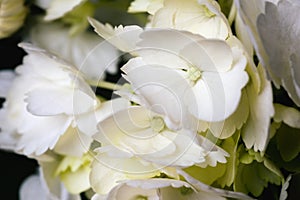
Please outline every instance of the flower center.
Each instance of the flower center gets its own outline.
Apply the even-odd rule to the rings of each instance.
[[[201,77],[201,71],[197,68],[193,66],[192,66],[187,70],[188,78],[189,80],[193,82],[197,82]]]
[[[162,131],[165,127],[165,125],[164,120],[160,117],[153,117],[151,121],[151,127],[153,131],[158,133]]]

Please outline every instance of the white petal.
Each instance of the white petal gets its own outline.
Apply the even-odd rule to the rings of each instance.
[[[85,0],[52,0],[48,9],[47,8],[47,13],[45,17],[45,20],[54,20],[59,18],[66,14],[68,12],[72,10],[77,6]]]
[[[264,67],[266,67],[272,78],[274,73],[275,79],[278,78],[282,80],[282,82],[286,82],[286,79],[292,78],[290,75],[291,73],[294,80],[294,83],[289,85],[283,84],[283,85],[297,105],[300,105],[300,89],[299,91],[300,83],[300,71],[298,66],[300,62],[299,54],[300,52],[299,47],[300,43],[298,41],[300,26],[298,19],[297,11],[300,9],[300,5],[291,1],[279,1],[277,5],[269,2],[265,2],[265,13],[258,16],[257,21],[257,26],[258,32],[262,42],[264,48],[268,57],[264,61]],[[286,51],[286,46],[290,47],[288,51]],[[274,29],[275,24],[278,29]],[[276,38],[282,38],[279,40]]]
[[[202,40],[202,41],[190,43],[181,50],[180,55],[189,63],[193,66],[199,67],[198,68],[202,71],[216,71],[223,72],[228,71],[231,67],[233,63],[233,57],[232,52],[229,46],[224,41],[218,40]]]
[[[151,117],[150,112],[145,109],[141,107],[131,107],[131,108],[124,110],[119,111],[112,116],[102,121],[98,125],[99,133],[95,134],[94,138],[104,145],[109,144],[107,145],[114,144],[120,142],[122,137],[133,135],[136,131],[140,131],[145,129],[150,126],[150,121]]]
[[[229,157],[229,154],[225,151],[219,147],[214,143],[210,141],[210,140],[199,135],[197,135],[197,139],[199,143],[199,144],[205,151],[205,162],[197,164],[197,166],[204,168],[208,166],[212,166],[215,167],[219,161],[220,164],[221,163],[225,163],[227,162],[226,157]]]
[[[182,98],[185,94],[189,92],[190,86],[188,82],[184,78],[185,73],[183,71],[175,70],[171,68],[167,68],[163,66],[151,65],[146,64],[140,59],[136,58],[127,64],[136,66],[126,66],[127,72],[126,70],[127,75],[125,77],[132,85],[133,91],[139,95],[142,99],[141,100],[142,105],[155,112],[162,115],[166,117],[167,125],[171,128],[177,128],[188,123],[189,117],[187,116],[186,107],[187,106],[183,105]]]
[[[70,127],[69,127],[67,131],[61,136],[55,145],[53,151],[60,154],[65,155],[77,157],[80,157],[89,150],[90,145],[93,139],[87,135],[83,134],[78,130],[74,128]]]
[[[241,101],[240,99],[239,105],[236,110],[233,114],[223,121],[210,123],[209,129],[215,137],[221,139],[225,139],[230,137],[238,130],[242,128],[243,124],[245,124],[248,118],[249,114],[249,104],[247,94],[245,91],[242,91]]]
[[[254,52],[253,48],[253,44],[252,43],[248,31],[247,33],[247,28],[242,19],[239,13],[236,14],[235,23],[235,28],[237,36],[241,41],[245,47],[245,49],[251,57],[253,56]]]
[[[115,48],[107,42],[98,37],[94,34],[88,32],[84,32],[75,36],[70,37],[69,33],[69,29],[61,23],[56,23],[46,24],[40,23],[33,28],[30,33],[30,38],[33,43],[59,56],[68,61],[78,68],[82,72],[83,72],[88,79],[97,80],[104,78],[105,76],[104,72],[106,70],[113,73],[117,71],[117,62],[119,54]]]
[[[263,70],[261,66],[259,66],[259,73],[261,78],[262,84],[262,88],[261,93],[257,94],[252,84],[251,84],[246,87],[246,91],[248,96],[250,108],[250,115],[247,122],[244,127],[242,131],[242,137],[245,144],[248,149],[254,147],[254,151],[264,151],[267,145],[269,137],[269,129],[271,117],[274,115],[273,98],[272,90],[270,82],[266,80],[266,77]]]
[[[75,117],[75,121],[78,127],[84,134],[89,135],[93,135],[98,131],[97,126],[98,123],[108,117],[121,110],[125,109],[129,107],[129,101],[126,100],[121,98],[117,98],[103,103],[96,109],[92,111]]]
[[[105,39],[113,45],[122,51],[127,52],[129,52],[135,50],[137,41],[139,40],[139,36],[142,31],[143,31],[141,27],[134,25],[130,26],[126,26],[124,27],[121,25],[115,28],[108,24],[104,25],[96,20],[91,18],[89,18],[90,25],[91,24],[94,28],[95,32]]]
[[[200,41],[205,39],[202,36],[193,34],[188,32],[175,30],[176,29],[149,29],[140,34],[141,41],[137,43],[137,46],[143,50],[143,48],[151,49],[159,51],[166,51],[171,53],[169,54],[179,55],[180,50],[187,45],[196,42]]]
[[[226,19],[221,12],[218,4],[212,1],[184,1],[186,2],[178,1],[174,1],[166,0],[164,3],[164,7],[157,11],[153,17],[152,21],[151,26],[157,28],[170,28],[192,32],[192,33],[201,35],[207,38],[211,38],[226,39],[230,33],[230,28]]]
[[[100,142],[102,146],[99,150],[104,153],[102,149],[106,146],[113,146],[117,148],[121,151],[127,152],[150,162],[159,164],[165,166],[190,166],[196,163],[201,163],[205,162],[205,155],[203,148],[197,144],[196,138],[187,130],[183,130],[179,132],[163,131],[160,133],[154,132],[150,126],[151,113],[142,107],[131,107],[130,109],[121,111],[116,113],[111,117],[99,123],[99,133],[95,134],[94,138]],[[121,155],[117,153],[115,156],[119,157]]]
[[[104,154],[98,155],[92,166],[92,171],[90,176],[90,180],[92,188],[99,194],[107,194],[116,186],[117,186],[120,181],[131,179],[147,179],[159,174],[156,168],[151,165],[143,164],[141,161],[134,158],[127,159],[113,158],[109,157]]]
[[[73,195],[68,192],[58,177],[54,177],[53,174],[54,174],[58,164],[57,162],[58,158],[57,157],[54,161],[48,162],[42,162],[40,161],[39,163],[41,167],[39,171],[40,173],[40,181],[42,186],[47,194],[47,199],[56,200],[81,200],[80,195]]]
[[[153,163],[159,164],[163,166],[174,166],[187,167],[191,166],[195,164],[200,164],[205,162],[205,152],[203,148],[196,143],[198,143],[196,138],[191,138],[183,131],[177,133],[175,132],[165,131],[160,134],[165,138],[165,144],[160,144],[163,142],[156,142],[160,148],[156,148],[157,151],[152,152],[148,150],[148,153],[140,156],[142,158]],[[174,151],[166,151],[169,153],[164,155],[163,151],[170,149]],[[151,139],[148,143],[153,140]],[[155,143],[155,141],[152,142]]]
[[[45,50],[28,43],[20,43],[18,46],[22,47],[29,55],[25,56],[23,60],[23,64],[15,69],[18,74],[32,76],[37,76],[41,78],[56,80],[55,82],[60,84],[64,84],[72,81],[70,75],[74,72],[74,68],[70,64]]]
[[[68,114],[72,114],[73,106],[72,107],[73,90],[71,89],[57,88],[50,89],[44,88],[40,88],[42,89],[37,89],[27,93],[27,97],[25,100],[28,104],[27,103],[27,108],[29,112],[35,115],[44,116],[56,115],[65,113]]]
[[[15,77],[15,73],[13,71],[9,70],[1,70],[0,73],[0,97],[5,98],[13,81]]]
[[[18,128],[18,131],[21,135],[17,145],[17,150],[21,150],[26,155],[34,154],[39,155],[43,153],[49,149],[52,149],[58,140],[61,135],[65,133],[71,122],[71,119],[66,116],[62,115],[61,116],[49,117],[42,117],[28,116]]]
[[[193,88],[193,92],[192,96],[186,98],[187,103],[189,106],[189,111],[196,117],[201,120],[213,122],[223,120],[230,116],[236,109],[239,103],[241,96],[241,92],[242,88],[247,84],[248,78],[247,73],[244,71],[246,63],[246,59],[244,57],[240,57],[233,69],[227,72],[223,73],[203,72],[201,80],[199,80]],[[190,101],[196,99],[197,104]]]

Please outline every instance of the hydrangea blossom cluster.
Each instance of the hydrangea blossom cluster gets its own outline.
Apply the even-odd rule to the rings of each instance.
[[[147,0],[117,1],[73,0],[69,1],[47,0],[37,0],[23,6],[23,0],[17,6],[9,1],[0,1],[0,28],[0,37],[7,37],[19,28],[27,14],[34,16],[28,19],[28,28],[18,46],[26,52],[22,63],[13,70],[0,70],[0,96],[5,100],[0,111],[0,148],[35,159],[39,165],[38,173],[27,178],[20,187],[20,200],[39,199],[86,199],[99,200],[118,199],[122,200],[159,199],[259,199],[271,186],[279,189],[269,197],[282,200],[289,199],[288,188],[294,175],[300,172],[299,154],[300,150],[300,70],[298,36],[300,26],[297,13],[300,4],[291,0],[241,0],[227,1],[205,0]],[[286,98],[290,98],[289,105],[277,100],[283,90]],[[117,74],[117,80],[109,81],[108,77]],[[35,15],[30,8],[42,11]],[[111,91],[108,96],[102,92]],[[122,17],[112,16],[111,12]]]

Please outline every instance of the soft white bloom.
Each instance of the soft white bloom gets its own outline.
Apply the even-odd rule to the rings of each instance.
[[[120,152],[113,157],[108,154],[112,154],[112,149],[104,153],[99,148],[100,153],[98,153],[93,162],[92,167],[90,178],[91,185],[94,191],[100,196],[105,196],[109,197],[112,192],[117,188],[121,182],[140,180],[147,180],[151,183],[152,178],[158,177],[164,174],[171,178],[179,180],[179,175],[175,168],[171,167],[163,167],[140,159],[137,157],[123,158],[119,157],[122,156]],[[113,153],[117,153],[117,148]],[[116,155],[120,155],[118,158]]]
[[[239,12],[247,27],[247,29],[250,35],[259,59],[267,70],[270,77],[277,87],[283,86],[287,91],[289,95],[298,106],[300,105],[300,74],[298,64],[299,66],[299,28],[300,28],[298,12],[300,5],[298,1],[282,0],[266,0],[262,1],[258,0],[253,1],[241,0],[236,0],[236,4]]]
[[[22,184],[20,188],[19,195],[20,200],[30,200],[34,199],[45,200],[79,200],[81,199],[79,195],[72,195],[68,193],[62,184],[58,183],[58,185],[56,185],[60,188],[58,194],[55,194],[51,193],[51,192],[47,186],[43,176],[39,174],[35,175],[35,174],[26,178]]]
[[[52,23],[40,23],[31,29],[30,35],[30,39],[32,43],[55,54],[71,63],[81,71],[87,79],[91,80],[98,81],[105,78],[105,71],[107,71],[114,74],[117,70],[117,65],[119,53],[112,45],[93,34],[86,31],[70,37],[69,30],[63,23],[54,22]]]
[[[25,18],[27,14],[27,9],[24,5],[24,0],[0,0],[0,39],[3,38],[7,37],[14,33],[16,31],[23,25]]]
[[[236,37],[232,37],[227,40],[231,47],[239,48],[243,53],[243,54],[247,59],[247,63],[246,70],[249,76],[249,80],[245,88],[243,88],[241,98],[238,106],[234,113],[224,120],[216,122],[210,122],[208,126],[209,129],[214,136],[220,139],[225,139],[232,136],[236,131],[241,129],[248,119],[250,111],[250,107],[256,102],[254,101],[249,101],[249,96],[253,95],[258,96],[262,89],[261,82],[264,81],[260,75],[251,57],[247,54],[246,49],[244,49],[243,45]],[[272,99],[268,100],[265,101],[269,103],[272,107]],[[252,93],[247,92],[247,88],[251,88]],[[270,125],[268,120],[263,120],[268,124],[264,125],[266,126]],[[267,135],[267,133],[260,133],[263,135]],[[202,132],[206,131],[204,129]],[[267,129],[264,130],[268,131]]]
[[[142,180],[136,180],[124,181],[119,184],[112,189],[109,194],[105,195],[101,195],[97,194],[93,196],[92,200],[123,200],[140,199],[159,200],[157,199],[166,200],[178,199],[185,200],[195,200],[199,199],[206,200],[225,200],[225,198],[219,195],[212,192],[201,192],[203,191],[198,192],[194,187],[186,182],[178,180],[158,178],[152,178],[154,179]]]
[[[120,31],[119,27],[113,30],[94,20],[90,20],[97,33],[106,38],[114,45],[122,50],[129,51],[134,55],[140,56],[130,60],[122,69],[126,74],[125,78],[131,83],[133,89],[140,97],[142,104],[159,113],[168,117],[174,127],[181,125],[180,119],[190,119],[187,115],[187,111],[200,120],[209,121],[220,121],[225,119],[233,113],[237,107],[241,96],[241,90],[246,84],[248,80],[248,76],[245,70],[247,61],[241,49],[229,46],[225,41],[220,40],[206,39],[199,35],[195,35],[187,32],[167,29],[151,29],[142,31],[141,29],[130,27],[134,34],[132,37],[127,37],[131,31],[127,32],[126,27]],[[128,48],[123,47],[128,44]]]
[[[248,80],[248,76],[245,71],[246,63],[246,59],[241,50],[234,47],[232,48],[222,40],[209,40],[197,35],[190,35],[185,32],[181,32],[166,30],[149,30],[141,34],[142,41],[138,43],[140,56],[131,60],[121,69],[126,73],[125,77],[131,84],[133,89],[141,99],[141,103],[149,107],[159,113],[167,116],[172,123],[178,126],[182,123],[184,127],[189,119],[187,113],[191,114],[197,119],[211,122],[224,120],[232,114],[236,109],[240,100],[242,88],[245,86]],[[160,105],[156,107],[153,105]]]
[[[113,116],[106,119],[98,124],[99,132],[93,137],[102,144],[98,151],[105,152],[112,157],[122,157],[124,158],[137,157],[147,162],[162,166],[173,166],[186,167],[196,165],[203,167],[206,167],[207,165],[216,166],[217,162],[225,163],[226,159],[227,153],[222,150],[210,142],[196,135],[191,130],[183,129],[177,131],[173,131],[167,128],[162,117],[140,106],[135,106],[128,109],[117,112]]]
[[[185,30],[193,33],[202,35],[203,37],[210,38],[227,39],[231,34],[231,30],[226,18],[221,11],[219,6],[217,2],[212,0],[188,0],[184,1],[178,0],[164,0],[164,6],[155,13],[149,25],[148,26],[155,28],[173,28],[179,30]]]
[[[114,199],[117,200],[122,199],[126,200],[133,199],[160,199],[165,200],[180,199],[184,200],[185,199],[224,200],[228,197],[236,199],[249,200],[253,199],[241,193],[224,190],[215,188],[207,185],[198,181],[183,171],[179,170],[180,175],[181,175],[187,180],[185,181],[167,178],[158,178],[144,179],[126,180],[120,181],[116,186],[112,188],[108,194],[97,193],[93,196],[92,200],[110,200]]]
[[[150,22],[148,25],[149,27],[158,28],[173,28],[179,30],[184,30],[189,31],[193,33],[201,35],[208,38],[214,38],[225,39],[229,37],[232,33],[229,25],[226,18],[221,11],[219,6],[217,2],[212,0],[189,0],[185,1],[175,0],[134,0],[131,4],[128,10],[130,12],[147,12],[152,15]]]
[[[150,163],[135,157],[127,158],[115,158],[105,153],[99,153],[95,158],[91,167],[90,182],[92,189],[97,193],[102,195],[106,195],[116,186],[122,181],[129,180],[144,179],[148,179],[152,177],[159,176],[163,170],[161,170],[156,166]]]
[[[112,189],[118,185],[120,181],[142,179],[147,179],[158,176],[162,173],[166,174],[170,177],[178,178],[178,175],[172,166],[177,167],[187,167],[195,164],[201,167],[216,166],[218,161],[225,164],[227,153],[205,138],[201,136],[193,134],[190,130],[184,129],[177,131],[173,131],[167,128],[162,117],[140,106],[133,106],[125,110],[119,111],[112,116],[102,121],[98,124],[99,132],[92,137],[102,145],[95,150],[97,154],[93,163],[90,178],[91,186],[98,194],[107,195]]]
[[[75,150],[74,154],[82,154],[88,150],[89,144],[92,140],[90,137],[97,131],[96,126],[98,122],[111,114],[114,108],[117,110],[128,105],[127,101],[118,99],[102,104],[96,97],[93,91],[90,87],[84,80],[77,69],[73,67],[69,64],[42,50],[27,44],[20,45],[29,53],[24,59],[22,64],[16,70],[17,75],[12,84],[9,91],[3,108],[0,112],[0,117],[1,135],[7,135],[8,141],[1,141],[1,145],[15,141],[15,151],[28,155],[33,156],[42,154],[49,149],[53,149],[60,138],[65,133],[72,132],[74,137],[79,137],[87,147],[77,146],[74,147],[70,145],[71,151]],[[58,147],[59,151],[65,153],[69,151]],[[87,128],[86,123],[87,119],[91,119]],[[117,106],[113,107],[115,101]],[[62,140],[66,140],[64,136]]]
[[[67,13],[71,11],[77,6],[87,0],[36,0],[36,2],[35,3],[42,8],[46,9],[46,13],[45,20],[54,20],[59,18],[63,16]]]

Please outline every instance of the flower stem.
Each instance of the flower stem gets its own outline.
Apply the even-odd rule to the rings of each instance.
[[[119,85],[115,83],[104,81],[89,81],[89,84],[93,86],[95,86],[101,88],[112,90],[116,90],[121,89],[122,85]]]

